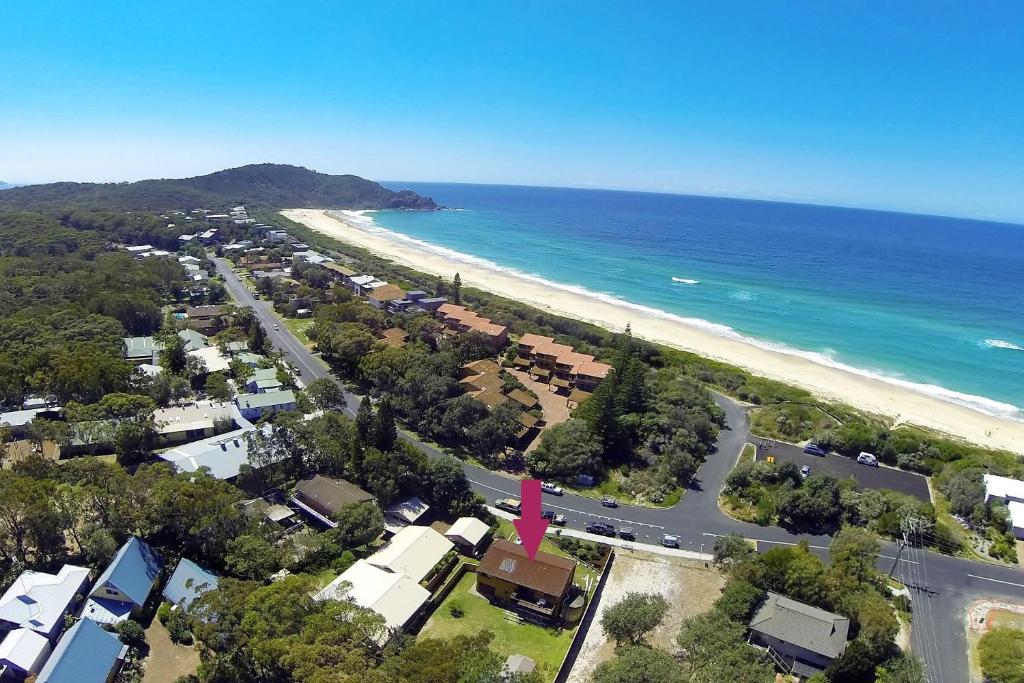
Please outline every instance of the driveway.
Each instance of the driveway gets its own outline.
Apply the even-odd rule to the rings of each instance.
[[[759,444],[756,460],[760,461],[772,455],[778,461],[790,461],[801,467],[805,465],[809,466],[812,472],[824,472],[840,479],[854,478],[859,489],[888,489],[912,496],[924,502],[931,502],[926,478],[922,475],[883,466],[873,467],[859,464],[854,459],[832,453],[822,457],[804,453],[802,448],[788,444],[776,442],[768,447],[761,446],[762,439],[753,438],[754,442]]]
[[[547,384],[536,381],[523,371],[509,368],[508,372],[512,375],[531,391],[537,395],[540,406],[543,411],[545,424],[544,429],[565,422],[569,417],[569,410],[566,397],[552,392]],[[524,450],[530,453],[540,442],[542,429]]]
[[[165,628],[155,617],[146,632],[146,641],[150,649],[149,654],[145,661],[145,671],[141,683],[173,683],[181,677],[195,673],[200,663],[199,651],[193,646],[174,645]]]

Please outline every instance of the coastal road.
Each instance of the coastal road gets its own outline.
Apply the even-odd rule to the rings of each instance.
[[[817,554],[827,558],[828,536],[798,535],[777,527],[763,527],[734,520],[724,515],[717,505],[718,495],[743,446],[750,439],[748,418],[745,408],[725,396],[715,394],[715,402],[724,410],[726,427],[720,433],[715,450],[700,467],[688,491],[678,505],[664,510],[624,505],[614,509],[604,508],[598,500],[569,494],[562,496],[543,495],[543,506],[565,515],[570,528],[583,530],[588,521],[609,521],[618,527],[633,526],[639,542],[658,543],[664,533],[680,536],[682,548],[710,552],[716,537],[736,532],[757,542],[759,551],[806,541]],[[973,600],[986,597],[1024,602],[1024,571],[956,558],[918,549],[907,549],[903,553],[894,574],[911,588],[914,612],[912,634],[913,648],[924,661],[930,683],[962,683],[968,680],[966,640],[964,630],[964,608]],[[300,371],[305,382],[332,376],[326,364],[302,344],[275,315],[270,302],[256,299],[222,259],[216,258],[216,267],[233,299],[240,305],[251,307],[267,332],[268,340]],[[462,465],[475,491],[489,500],[519,495],[519,481],[466,463]],[[892,567],[899,548],[886,542],[878,558],[878,567],[887,573]],[[442,452],[404,432],[400,436],[430,457],[440,457]],[[346,414],[353,418],[362,397],[345,390]]]

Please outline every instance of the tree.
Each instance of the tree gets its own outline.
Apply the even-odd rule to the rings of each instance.
[[[185,349],[185,341],[177,335],[173,335],[169,337],[161,354],[161,365],[172,374],[179,375],[186,369],[187,357]]]
[[[722,593],[716,601],[714,607],[734,621],[741,623],[748,623],[750,619],[764,600],[766,593],[765,591],[745,581],[739,580],[732,580],[725,587]]]
[[[817,531],[830,531],[838,526],[843,510],[840,498],[840,490],[838,482],[834,477],[824,474],[813,474],[804,481],[803,487],[794,490],[779,507],[780,513],[793,528]]]
[[[372,444],[379,450],[386,453],[394,449],[398,434],[390,398],[385,396],[379,403],[372,431]]]
[[[876,576],[875,561],[881,549],[881,544],[875,536],[866,530],[857,527],[847,526],[842,529],[833,539],[829,546],[830,565],[827,571],[829,588],[834,603],[840,604],[844,596],[853,595]]]
[[[131,648],[137,649],[143,647],[146,643],[146,636],[144,627],[138,622],[132,619],[128,619],[119,623],[115,626],[115,630],[122,643]]]
[[[460,274],[457,272],[453,278],[451,290],[452,297],[455,304],[461,304],[461,289],[462,283]]]
[[[969,468],[953,473],[941,489],[950,501],[951,512],[965,518],[970,518],[975,510],[985,502],[985,489],[983,479],[984,472],[979,468]]]
[[[370,351],[376,340],[373,332],[367,325],[357,322],[329,323],[323,324],[317,322],[317,345],[326,361],[339,372],[348,377],[357,376],[361,359]]]
[[[371,402],[368,396],[364,396],[360,403],[356,416],[356,425],[359,441],[363,444],[369,444],[372,433],[374,420],[374,416]]]
[[[745,561],[757,553],[749,542],[741,535],[737,533],[732,533],[728,535],[716,537],[713,549],[714,564],[720,569],[727,568],[737,563]]]
[[[280,568],[283,559],[281,550],[274,544],[261,536],[253,534],[245,534],[227,542],[227,554],[225,558],[225,564],[230,571],[239,577],[256,580],[264,580]]]
[[[340,410],[345,404],[345,397],[344,392],[339,384],[333,380],[325,377],[317,379],[310,383],[306,388],[306,392],[312,400],[314,404],[317,408],[326,412],[329,411]]]
[[[601,619],[602,628],[607,636],[614,639],[617,646],[624,644],[637,645],[641,643],[645,634],[657,627],[663,619],[668,609],[667,601],[661,594],[651,593],[628,592],[623,599],[605,610]]]
[[[344,549],[353,549],[368,544],[382,534],[384,530],[384,519],[379,507],[374,502],[357,502],[344,505],[335,515],[337,526],[330,533],[336,542]]]
[[[899,623],[889,602],[874,590],[865,590],[846,600],[852,605],[858,628],[857,638],[865,643],[870,651],[876,653],[886,653],[894,648],[896,636],[899,630]]]
[[[774,676],[774,669],[760,652],[745,642],[746,625],[729,619],[722,611],[714,610],[685,620],[676,641],[682,649],[684,666],[692,683],[718,683],[722,681],[741,681],[752,683],[770,683]]]
[[[864,643],[859,640],[854,640],[848,644],[846,649],[840,657],[833,661],[826,671],[826,677],[830,683],[875,683],[875,663],[872,653]]]
[[[901,653],[884,662],[876,668],[876,683],[924,683],[923,665],[915,655],[907,653]]]
[[[232,397],[232,392],[230,387],[224,374],[219,372],[213,372],[208,375],[205,382],[204,388],[207,395],[216,400],[221,401],[229,401]]]
[[[132,466],[143,462],[149,458],[155,443],[156,435],[155,427],[151,418],[140,422],[125,420],[118,425],[114,434],[114,445],[118,463],[126,467]]]
[[[566,422],[548,428],[542,433],[540,445],[525,456],[528,470],[537,477],[565,479],[580,474],[593,474],[600,465],[601,442],[584,421],[571,419]]]
[[[467,511],[465,507],[467,502],[472,503],[474,498],[473,494],[460,461],[450,455],[431,459],[430,466],[429,486],[425,487],[430,493],[431,502],[439,508],[445,515],[454,516]]]
[[[258,319],[254,316],[251,320],[249,335],[249,347],[252,352],[258,354],[265,354],[268,350],[268,342],[266,333]]]
[[[620,648],[613,659],[601,663],[594,672],[592,680],[596,683],[684,683],[686,679],[680,666],[670,654],[660,649],[634,645]]]
[[[983,635],[978,646],[981,669],[987,680],[993,683],[1024,683],[1024,632],[1013,628],[996,626]]]

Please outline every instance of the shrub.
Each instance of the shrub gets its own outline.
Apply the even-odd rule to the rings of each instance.
[[[162,625],[166,626],[168,620],[171,613],[171,607],[170,603],[166,602],[162,602],[159,606],[157,610],[157,617],[159,621]]]
[[[133,620],[129,619],[116,625],[115,630],[123,643],[132,648],[138,648],[145,644],[145,631],[141,624]]]
[[[465,613],[460,603],[454,601],[449,604],[448,610],[451,616],[457,619],[463,617]]]
[[[184,645],[191,645],[193,641],[193,637],[190,631],[187,617],[182,609],[176,609],[171,612],[166,625],[169,637],[173,643]]]

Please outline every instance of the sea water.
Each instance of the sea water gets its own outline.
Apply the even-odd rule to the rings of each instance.
[[[450,256],[544,280],[590,296],[619,299],[672,316],[688,318],[712,332],[891,381],[987,412],[1024,419],[1024,226],[962,219],[820,206],[707,197],[613,191],[431,183],[388,183],[390,187],[416,190],[455,210],[432,212],[377,212],[371,215],[377,225],[436,246]]]

